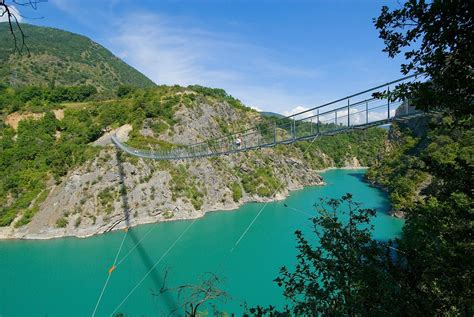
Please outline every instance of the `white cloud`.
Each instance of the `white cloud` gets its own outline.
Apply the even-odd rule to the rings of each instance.
[[[379,121],[382,120],[387,119],[387,110],[384,106],[383,108],[376,109],[374,110],[369,108],[368,114],[368,118],[365,109],[350,109],[351,115],[350,117],[351,125],[355,124],[355,125],[368,123],[367,122],[367,118],[369,122]],[[394,117],[396,109],[390,109],[390,117]]]
[[[114,32],[108,37],[109,46],[114,53],[124,59],[158,84],[181,85],[198,84],[206,86],[223,88],[233,96],[240,99],[250,107],[272,111],[280,111],[298,104],[309,104],[315,100],[309,96],[300,96],[296,93],[288,90],[287,85],[277,82],[281,77],[287,80],[293,78],[315,78],[322,75],[318,70],[302,68],[282,64],[277,52],[249,43],[235,35],[209,31],[190,25],[189,21],[173,19],[167,16],[145,13],[130,14],[116,25]]]
[[[267,111],[282,113],[289,112],[285,109],[291,109],[299,105],[316,105],[326,99],[323,96],[299,94],[289,91],[285,88],[269,84],[268,86],[258,85],[250,85],[238,84],[230,87],[224,86],[224,87],[229,93],[238,98],[245,104],[263,109]]]
[[[73,13],[75,8],[75,3],[67,0],[51,0],[49,1],[59,9],[67,13]]]
[[[387,112],[386,110],[382,110],[384,111],[374,112],[369,111],[369,122],[383,120],[387,118]],[[390,111],[390,117],[392,117],[395,115],[395,111],[396,110],[392,109]]]
[[[289,116],[305,111],[307,111],[303,114],[302,115],[298,115],[297,114],[296,119],[300,119],[314,116],[317,114],[313,111],[308,111],[310,108],[309,108],[302,106],[298,106],[288,111],[284,111],[283,113],[285,116]]]
[[[15,16],[17,21],[20,22],[22,22],[22,17],[20,14],[20,12],[15,6],[11,5],[10,7],[9,5],[10,12]],[[2,8],[4,7],[0,8],[0,23],[9,21],[7,12],[6,12],[4,8]],[[14,18],[14,17],[11,17],[12,22],[16,22]]]
[[[118,55],[123,57],[146,74],[153,80],[160,84],[178,84],[182,85],[197,84],[210,84],[224,81],[235,80],[240,75],[233,71],[221,69],[212,66],[210,62],[218,49],[220,40],[213,35],[197,29],[188,29],[174,25],[165,17],[148,14],[143,14],[139,16],[131,16],[123,20],[116,33],[110,40]]]
[[[365,107],[360,108],[350,108],[350,124],[353,125],[365,124],[367,121],[372,122],[387,119],[387,108],[383,107],[369,108],[367,119]],[[301,106],[297,106],[288,111],[284,111],[282,115],[289,116],[304,112],[302,115],[296,115],[295,119],[304,119],[316,121],[314,117],[318,114],[316,110],[307,111],[312,108]],[[330,111],[335,107],[331,105],[320,109],[321,113],[328,112],[327,114],[323,114],[318,117],[321,123],[336,123],[336,118],[335,111]],[[347,108],[337,111],[338,124],[347,125]],[[395,116],[396,109],[391,108],[390,111],[390,117]]]

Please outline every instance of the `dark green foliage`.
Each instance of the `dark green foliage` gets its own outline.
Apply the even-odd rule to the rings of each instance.
[[[16,227],[20,227],[24,225],[25,225],[31,221],[33,216],[38,212],[40,204],[46,199],[49,193],[49,190],[43,190],[35,199],[33,206],[30,208],[25,210],[22,216],[15,224]]]
[[[472,78],[472,63],[474,59],[473,39],[474,29],[474,6],[472,1],[457,0],[453,1],[438,1],[412,0],[406,2],[399,8],[392,10],[384,6],[379,17],[373,21],[386,46],[384,50],[391,58],[403,53],[406,60],[400,69],[404,74],[425,72],[428,77],[429,81],[402,84],[391,94],[395,98],[402,97],[408,100],[418,108],[426,110],[441,110],[448,111],[456,115],[473,114],[473,104],[474,86]]]
[[[240,184],[238,183],[240,182],[234,181],[231,186],[232,193],[232,197],[234,201],[234,202],[238,202],[242,197],[242,189]]]
[[[280,183],[269,166],[253,166],[251,170],[242,171],[241,169],[239,172],[239,176],[240,176],[243,188],[247,193],[252,194],[256,194],[262,197],[270,197],[274,195],[279,187],[280,187]]]
[[[68,219],[63,216],[59,218],[58,219],[56,222],[56,227],[59,228],[65,228],[68,224]]]
[[[10,127],[0,128],[0,201],[4,207],[0,210],[0,226],[8,225],[18,213],[24,211],[23,217],[17,225],[22,225],[28,222],[39,207],[35,205],[30,207],[31,202],[36,199],[37,203],[47,197],[37,198],[44,189],[48,174],[57,179],[64,175],[70,168],[83,163],[95,153],[96,149],[86,146],[90,139],[88,131],[94,129],[94,125],[74,120],[68,116],[60,123],[51,112],[47,112],[40,120],[25,120],[20,122],[16,136],[16,141],[14,141],[14,132]],[[10,206],[5,203],[9,195],[13,202]],[[61,130],[61,137],[57,140],[55,134]],[[85,137],[80,137],[79,133],[84,133]]]
[[[34,85],[46,87],[90,85],[112,97],[119,85],[128,85],[140,87],[151,87],[155,84],[142,74],[125,63],[102,46],[83,36],[52,28],[22,24],[22,28],[27,36],[27,41],[30,53],[22,55],[14,54],[14,46],[13,39],[7,29],[8,23],[0,23],[0,62],[0,81],[16,86]]]
[[[473,291],[472,286],[474,282],[472,268],[474,258],[472,244],[472,224],[474,220],[474,205],[472,199],[467,194],[459,192],[451,192],[449,197],[441,199],[431,196],[422,204],[416,206],[407,216],[407,221],[400,244],[398,255],[400,259],[400,283],[405,290],[402,300],[416,303],[417,307],[411,307],[412,312],[417,312],[422,315],[472,316],[474,309]]]
[[[80,216],[79,216],[74,223],[74,227],[77,228],[79,227],[82,221],[82,217]]]
[[[384,149],[384,144],[387,134],[386,130],[379,128],[372,128],[362,131],[355,131],[348,133],[343,133],[330,137],[323,137],[316,140],[311,147],[309,151],[306,150],[310,141],[299,142],[295,145],[302,151],[306,151],[306,155],[305,159],[310,160],[315,168],[324,168],[329,167],[328,164],[322,161],[321,154],[324,153],[327,157],[333,161],[336,167],[342,167],[346,165],[347,161],[354,157],[357,158],[362,166],[372,166],[377,160],[379,155]]]
[[[151,127],[151,128],[156,135],[160,135],[163,132],[167,130],[171,126],[165,122],[161,121],[154,122]]]
[[[36,86],[27,86],[15,89],[6,87],[4,91],[0,96],[0,113],[7,114],[17,111],[22,111],[41,112],[51,110],[58,107],[57,103],[68,102],[81,102],[89,100],[97,94],[97,90],[92,85],[83,85],[85,86],[45,88]]]
[[[234,107],[247,110],[251,110],[251,109],[245,106],[237,99],[228,94],[227,93],[224,89],[204,87],[199,85],[192,85],[188,86],[188,88],[194,91],[203,96],[215,98],[219,100],[223,100],[227,102]]]
[[[130,94],[135,91],[136,87],[129,85],[120,85],[118,88],[116,93],[117,97],[122,98],[127,96]]]
[[[410,135],[403,135],[409,142],[402,142],[402,149],[386,160],[394,160],[392,166],[403,163],[407,168],[393,171],[396,176],[402,176],[401,180],[393,183],[393,191],[406,192],[403,178],[416,180],[410,172],[430,174],[430,180],[423,192],[422,200],[411,205],[407,213],[407,218],[397,254],[399,282],[404,291],[399,301],[407,307],[405,314],[410,315],[424,315],[472,316],[474,312],[473,273],[474,254],[472,245],[474,214],[474,202],[472,188],[472,179],[474,163],[474,125],[472,113],[473,82],[472,77],[474,20],[473,3],[469,1],[407,1],[400,9],[391,11],[384,7],[376,23],[390,56],[396,56],[403,48],[413,46],[406,54],[407,64],[402,66],[402,72],[425,71],[430,77],[428,82],[402,86],[396,95],[409,97],[418,108],[440,110],[426,129],[426,137],[419,142],[410,140]],[[416,145],[404,149],[403,143]]]
[[[101,205],[105,208],[105,213],[109,213],[114,210],[113,209],[113,202],[117,195],[115,194],[117,194],[112,187],[108,187],[101,191],[98,195],[99,200]]]
[[[172,178],[171,183],[172,199],[175,200],[180,197],[187,197],[194,207],[194,208],[198,210],[202,207],[204,194],[199,190],[197,185],[193,177],[189,174],[184,165],[179,165],[175,168],[170,167],[170,173]]]
[[[159,118],[170,125],[172,125],[176,123],[174,116],[174,112],[176,107],[183,102],[184,96],[179,94],[185,90],[183,87],[175,86],[159,86],[154,89],[135,89],[124,96],[132,105],[132,109],[134,112],[133,116],[134,122],[141,124],[147,118]]]
[[[92,96],[97,93],[97,89],[90,85],[82,85],[84,86],[68,87],[60,87],[54,88],[49,91],[50,95],[48,99],[52,102],[80,102],[86,100]]]
[[[472,225],[474,218],[474,201],[472,197],[472,184],[474,148],[474,132],[471,118],[457,122],[445,113],[444,117],[434,116],[423,137],[419,140],[413,138],[413,132],[402,130],[400,146],[381,160],[381,165],[370,170],[368,175],[374,180],[387,186],[395,203],[406,213],[406,222],[397,255],[401,262],[399,268],[400,284],[405,288],[404,301],[416,302],[417,306],[410,309],[427,315],[443,314],[452,315],[471,315],[474,310],[473,291],[471,286],[474,282],[471,266],[474,261],[474,255],[472,251]],[[420,183],[420,174],[424,180],[428,179],[422,191],[423,196],[412,200],[412,193],[417,191]]]
[[[394,210],[405,212],[414,207],[416,202],[421,201],[422,191],[430,179],[429,173],[424,169],[425,164],[419,156],[421,152],[425,151],[428,143],[428,136],[426,135],[427,123],[428,119],[424,118],[422,119],[415,119],[407,123],[402,123],[394,124],[391,128],[391,137],[392,149],[389,155],[382,156],[381,160],[372,168],[368,170],[366,175],[367,179],[384,187],[389,193]]]

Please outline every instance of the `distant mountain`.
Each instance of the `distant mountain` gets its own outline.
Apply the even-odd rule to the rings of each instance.
[[[121,60],[104,47],[88,38],[80,35],[58,29],[22,24],[23,29],[27,37],[26,41],[31,54],[22,53],[22,55],[14,54],[14,41],[7,29],[8,23],[0,23],[0,81],[14,86],[33,85],[47,86],[45,85],[68,86],[89,84],[95,86],[99,92],[114,91],[119,85],[126,84],[142,87],[150,87],[155,85],[151,80]]]
[[[260,112],[260,114],[264,117],[271,117],[282,118],[286,116],[277,113],[271,112]]]

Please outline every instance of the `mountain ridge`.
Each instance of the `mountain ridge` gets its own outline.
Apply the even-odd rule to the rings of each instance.
[[[106,48],[85,36],[55,28],[36,26],[28,24],[22,24],[22,28],[25,33],[29,54],[15,54],[13,38],[7,29],[8,23],[0,23],[0,42],[5,44],[0,47],[0,82],[8,83],[12,86],[23,86],[27,85],[42,86],[65,86],[92,85],[100,92],[111,95],[120,85],[130,85],[140,87],[149,87],[156,86],[154,82],[116,56]]]

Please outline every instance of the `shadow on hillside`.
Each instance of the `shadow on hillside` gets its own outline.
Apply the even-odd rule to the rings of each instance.
[[[348,175],[354,177],[363,182],[365,182],[365,173],[348,173]]]
[[[129,204],[128,193],[125,181],[126,177],[123,165],[122,153],[116,148],[116,159],[118,167],[120,182],[120,190],[119,190],[122,200],[122,206],[124,214],[124,218],[128,231],[128,235],[132,241],[134,247],[136,244],[136,250],[147,272],[150,272],[149,277],[158,292],[164,286],[164,278],[159,273],[156,267],[152,267],[156,264],[152,259],[147,251],[143,246],[139,238],[134,232],[133,228],[130,228],[130,215],[131,209]],[[170,293],[164,293],[163,296],[164,303],[167,307],[168,311],[175,311],[178,305],[173,298]]]
[[[388,203],[382,203],[378,205],[371,207],[372,208],[379,212],[386,213],[384,214],[389,214],[391,207],[390,201],[388,198],[388,194],[382,190],[378,190],[374,195],[376,195],[383,198],[383,199],[388,201]],[[366,178],[366,174],[365,172],[363,173],[349,173],[348,175],[356,178],[367,186],[374,187]]]

